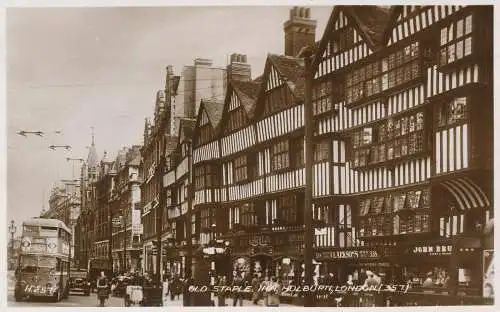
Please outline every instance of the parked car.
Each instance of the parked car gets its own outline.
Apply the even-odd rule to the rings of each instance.
[[[85,296],[89,296],[91,291],[91,285],[87,278],[77,277],[71,277],[70,280],[70,292],[82,292]]]

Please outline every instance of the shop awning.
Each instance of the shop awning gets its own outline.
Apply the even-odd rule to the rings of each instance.
[[[454,198],[462,211],[466,211],[471,209],[478,208],[488,207],[490,204],[488,198],[482,189],[473,181],[469,178],[465,177],[464,178],[460,178],[441,182],[442,186],[447,189]]]

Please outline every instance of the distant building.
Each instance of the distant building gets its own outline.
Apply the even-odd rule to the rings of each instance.
[[[112,211],[114,223],[112,233],[112,245],[113,271],[140,271],[142,266],[141,262],[142,256],[142,236],[143,230],[141,222],[141,210],[140,201],[141,199],[139,169],[141,160],[140,146],[133,146],[130,148],[123,148],[119,153],[113,165],[116,173],[115,177],[112,201],[113,201],[113,207]]]
[[[213,61],[209,59],[196,58],[193,65],[187,65],[183,67],[181,76],[174,76],[172,66],[167,66],[167,80],[165,93],[171,96],[167,100],[170,105],[172,114],[169,132],[170,136],[178,133],[180,119],[185,118],[195,118],[198,111],[200,102],[202,98],[207,99],[222,100],[225,95],[225,91],[227,87],[226,78],[226,69],[213,66]],[[244,63],[247,63],[245,58]]]

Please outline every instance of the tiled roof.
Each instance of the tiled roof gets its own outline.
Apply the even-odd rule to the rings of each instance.
[[[256,80],[252,81],[231,81],[231,83],[250,119],[254,115],[256,101],[258,94],[258,92],[261,82],[260,80]]]
[[[268,57],[271,62],[275,67],[279,73],[286,82],[290,88],[292,92],[299,101],[304,99],[305,84],[304,69],[305,71],[304,63],[303,59],[288,56],[269,54]]]
[[[365,5],[361,6],[343,6],[344,10],[349,13],[356,21],[358,25],[368,40],[372,48],[376,48],[383,44],[384,44],[384,35],[390,19],[392,8],[390,7],[372,6]]]
[[[204,108],[207,114],[211,124],[214,129],[217,129],[221,120],[223,111],[224,103],[223,101],[211,99],[202,99],[201,101]]]

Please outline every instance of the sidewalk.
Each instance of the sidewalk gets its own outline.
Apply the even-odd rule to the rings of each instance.
[[[183,297],[184,296],[180,295],[180,298],[173,301],[170,300],[170,296],[168,299],[165,303],[164,306],[175,306],[182,307],[183,305]],[[259,305],[254,305],[252,301],[250,300],[243,300],[243,306],[263,306],[263,300],[260,300]],[[226,306],[231,307],[233,306],[233,299],[231,298],[226,298]],[[280,307],[295,307],[294,305],[284,304],[280,304]],[[214,302],[217,307],[218,304],[217,297]]]

